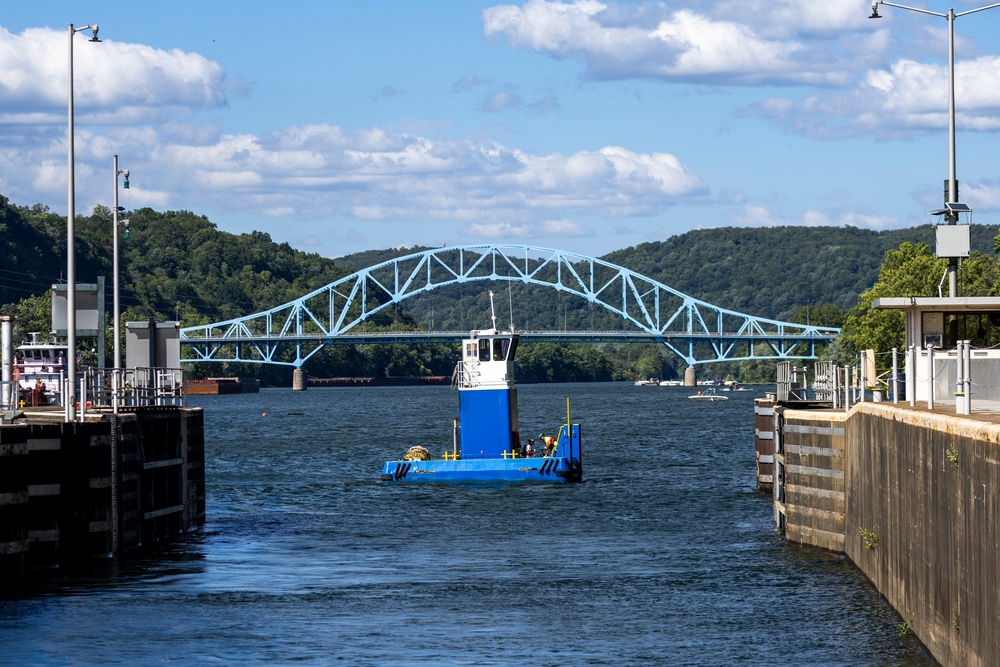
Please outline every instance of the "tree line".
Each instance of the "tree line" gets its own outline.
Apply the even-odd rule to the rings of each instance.
[[[870,313],[865,307],[875,298],[910,289],[934,294],[940,274],[925,276],[938,268],[932,253],[933,227],[929,226],[887,231],[824,227],[726,228],[693,231],[661,241],[617,250],[602,258],[718,306],[763,317],[826,326],[845,326],[845,334],[824,354],[848,357],[864,346],[883,345],[902,329],[882,322],[899,313]],[[360,269],[424,248],[373,250],[332,259],[294,249],[262,232],[230,234],[195,212],[141,208],[119,214],[130,221],[128,239],[120,239],[122,320],[178,320],[184,327],[235,318],[277,307]],[[488,289],[497,292],[498,322],[533,330],[616,330],[629,327],[618,315],[572,295],[534,284],[477,282],[436,289],[382,311],[363,325],[369,330],[468,330],[490,326]],[[15,340],[27,339],[28,331],[49,331],[49,288],[65,279],[66,218],[43,205],[19,206],[0,196],[0,249],[6,260],[0,273],[0,313],[16,316]],[[520,345],[516,369],[520,379],[539,382],[594,381],[683,376],[685,363],[659,344],[563,345],[536,343]],[[459,352],[455,344],[328,346],[309,360],[304,370],[311,376],[449,375]],[[96,282],[96,276],[107,276],[107,318],[111,318],[111,210],[97,205],[89,216],[78,215],[75,222],[77,282]],[[973,257],[962,264],[962,293],[996,293],[995,226],[976,225],[972,230]],[[239,375],[260,377],[264,384],[290,385],[291,368],[234,363],[200,363],[185,366],[194,376]],[[775,362],[761,360],[699,366],[699,376],[735,377],[745,381],[773,381]],[[92,356],[92,344],[82,340],[80,353]]]

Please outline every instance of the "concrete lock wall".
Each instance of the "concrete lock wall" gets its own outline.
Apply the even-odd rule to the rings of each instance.
[[[205,524],[204,418],[201,408],[139,408],[119,415],[91,413],[86,422],[36,421],[13,425],[0,425],[0,590],[19,586],[32,571],[85,562],[89,557],[152,547]]]
[[[845,535],[845,428],[846,416],[843,412],[793,411],[778,408],[777,415],[780,431],[775,443],[775,467],[780,483],[774,491],[776,499],[776,519],[789,540],[838,552],[843,551]]]
[[[848,503],[846,552],[911,627],[934,657],[943,664],[1000,665],[1000,528],[1000,425],[938,414],[903,411],[867,405],[852,416],[849,442]],[[861,528],[878,539],[874,546],[862,536]]]
[[[888,404],[860,403],[848,415],[826,411],[783,411],[779,439],[786,453],[775,461],[784,463],[784,504],[775,503],[776,518],[789,540],[845,553],[876,587],[939,663],[946,665],[1000,665],[1000,457],[1000,425],[972,419],[895,407]],[[837,467],[842,465],[843,543],[838,549],[835,533]]]

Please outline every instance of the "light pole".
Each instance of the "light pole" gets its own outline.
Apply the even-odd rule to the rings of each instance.
[[[70,22],[68,30],[69,43],[68,54],[68,202],[67,219],[67,372],[68,378],[66,394],[64,398],[66,402],[66,421],[75,421],[76,415],[76,287],[75,274],[75,195],[74,116],[73,69],[73,37],[78,32],[90,29],[93,35],[90,42],[101,42],[98,38],[98,24],[92,24],[78,29]]]
[[[960,207],[952,207],[948,204],[958,204],[958,197],[956,167],[956,134],[954,40],[954,21],[959,17],[994,8],[1000,7],[1000,2],[955,14],[952,8],[945,14],[879,0],[873,0],[871,20],[881,18],[877,10],[879,4],[944,18],[949,22],[949,81],[948,85],[949,105],[949,177],[945,216],[949,224],[956,224],[958,217],[958,210],[965,210]],[[949,282],[949,296],[953,298],[957,296],[957,258],[951,257],[948,264]]]
[[[117,153],[114,157],[114,195],[113,218],[113,323],[114,349],[114,367],[116,371],[121,369],[120,334],[120,308],[119,285],[119,228],[118,213],[122,210],[119,206],[118,189],[118,175],[125,175],[125,188],[128,189],[129,170],[118,169],[118,157]]]

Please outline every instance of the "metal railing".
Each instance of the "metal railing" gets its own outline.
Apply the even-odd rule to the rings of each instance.
[[[463,361],[458,361],[453,372],[451,385],[453,389],[458,389],[464,387],[471,387],[478,384],[478,377],[479,373],[476,369],[475,363],[466,365]]]
[[[186,393],[184,371],[180,369],[142,367],[131,369],[103,369],[89,368],[78,374],[78,418],[82,421],[87,411],[95,409],[118,411],[123,408],[156,406],[165,407],[182,407],[186,405]],[[17,381],[0,382],[0,421],[12,418],[17,411],[26,407],[22,403],[22,390]],[[68,379],[63,377],[59,400],[68,395],[67,387]],[[63,401],[63,406],[68,415],[68,408]]]
[[[181,407],[186,404],[186,395],[183,369],[142,367],[131,369],[89,369],[83,375],[80,391],[81,411],[90,408],[111,408],[115,411],[123,407],[164,406],[174,406]]]

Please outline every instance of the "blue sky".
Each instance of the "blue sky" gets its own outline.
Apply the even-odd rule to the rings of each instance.
[[[195,211],[229,232],[266,231],[277,241],[330,257],[373,248],[501,242],[552,247],[593,255],[697,229],[722,226],[825,225],[887,229],[932,222],[925,212],[940,206],[947,172],[947,23],[943,18],[882,6],[882,20],[869,20],[870,2],[859,0],[618,2],[535,0],[507,4],[474,0],[241,2],[225,0],[159,3],[48,0],[43,3],[12,3],[0,13],[0,193],[19,204],[43,203],[61,214],[66,212],[66,85],[68,25],[100,24],[100,45],[81,32],[74,38],[77,212],[113,201],[112,155],[131,173],[130,189],[119,191],[123,207]],[[958,132],[957,160],[962,199],[974,208],[974,223],[996,223],[1000,200],[1000,14],[1000,7],[956,20]],[[913,5],[945,13],[947,2],[911,0]],[[984,5],[954,0],[956,13]]]

